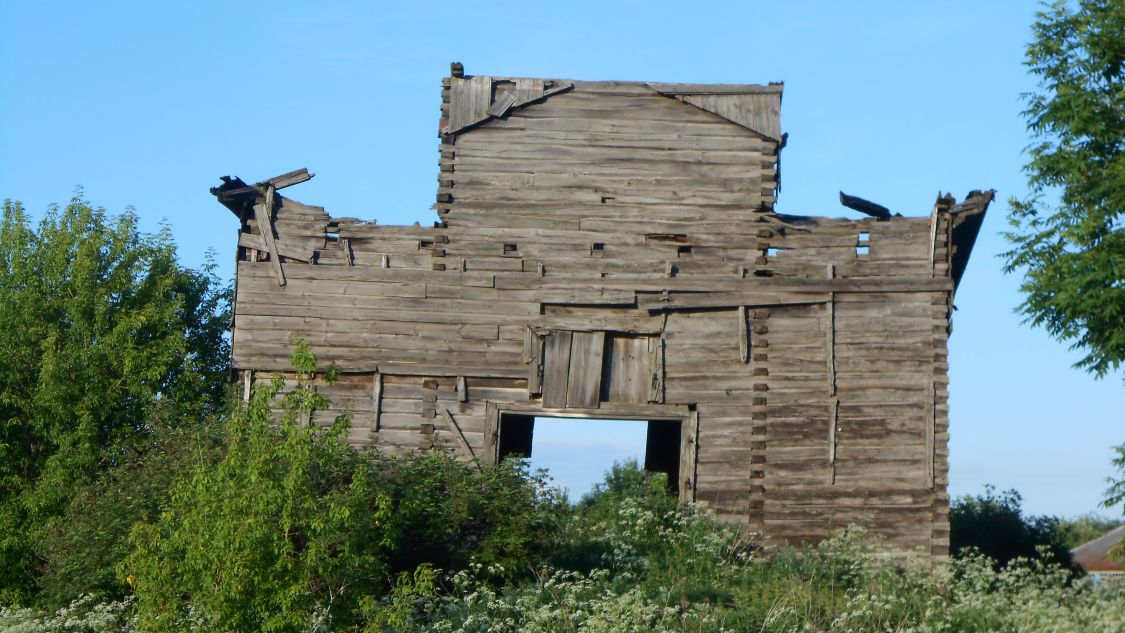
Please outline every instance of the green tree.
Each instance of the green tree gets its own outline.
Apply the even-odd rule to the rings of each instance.
[[[203,458],[172,484],[170,498],[160,514],[135,524],[132,539],[135,547],[120,567],[118,576],[134,582],[140,629],[148,631],[180,631],[192,625],[207,631],[306,631],[312,622],[338,630],[367,623],[375,630],[406,618],[415,592],[431,592],[437,569],[462,569],[470,562],[519,570],[530,560],[543,560],[553,544],[564,506],[541,478],[529,478],[520,464],[492,466],[461,463],[442,450],[394,459],[346,445],[348,420],[345,415],[323,427],[316,416],[330,404],[317,391],[318,380],[332,381],[331,373],[315,374],[315,359],[304,342],[299,342],[292,358],[299,379],[286,384],[280,378],[255,385],[250,403],[242,403],[226,418],[219,460]]]
[[[992,559],[999,568],[1017,558],[1040,559],[1064,567],[1071,566],[1069,552],[1057,518],[1050,516],[1037,516],[1025,517],[1022,511],[1022,497],[1016,490],[1009,490],[998,494],[992,486],[986,486],[984,494],[972,496],[967,495],[953,500],[950,511],[950,549],[953,556],[964,556],[969,549],[978,551]]]
[[[80,192],[65,208],[52,207],[36,226],[18,202],[4,201],[0,233],[0,401],[0,601],[25,601],[33,592],[43,564],[35,549],[51,519],[61,514],[76,491],[147,444],[153,429],[153,414],[159,407],[178,411],[185,419],[207,415],[221,407],[226,389],[228,296],[209,267],[196,271],[179,265],[169,230],[150,236],[139,231],[134,213],[111,216],[82,200]]]
[[[1037,91],[1024,95],[1027,105],[1024,115],[1033,140],[1027,151],[1030,159],[1025,168],[1031,193],[1024,199],[1010,199],[1011,249],[1006,254],[1006,272],[1026,270],[1021,289],[1026,298],[1019,308],[1031,324],[1045,328],[1054,338],[1069,342],[1084,355],[1076,364],[1102,377],[1125,362],[1125,200],[1125,159],[1121,154],[1125,138],[1125,4],[1119,0],[1057,1],[1038,13],[1025,63],[1039,80]]]

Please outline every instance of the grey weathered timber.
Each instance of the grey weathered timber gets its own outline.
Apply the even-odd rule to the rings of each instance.
[[[471,76],[457,64],[443,84],[436,217],[431,226],[389,226],[338,216],[280,193],[313,176],[302,169],[250,184],[228,176],[212,192],[239,220],[232,363],[247,398],[253,380],[281,377],[290,390],[298,377],[288,363],[294,341],[302,338],[340,378],[316,386],[332,403],[322,423],[345,411],[352,415],[348,443],[397,455],[449,442],[460,459],[493,462],[503,457],[505,415],[649,420],[679,493],[778,542],[817,542],[836,527],[859,522],[884,537],[890,547],[944,556],[948,553],[948,345],[953,299],[993,193],[973,191],[962,201],[941,193],[929,211],[903,217],[871,208],[878,217],[855,219],[777,214],[778,157],[786,142],[779,115],[783,85],[683,84]]]

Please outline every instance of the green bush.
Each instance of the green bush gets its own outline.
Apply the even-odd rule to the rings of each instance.
[[[306,379],[284,396],[280,379],[255,389],[250,403],[237,407],[226,423],[223,452],[217,461],[204,460],[171,485],[170,500],[158,517],[139,522],[133,529],[134,550],[120,567],[119,576],[135,584],[137,624],[145,631],[172,631],[181,629],[299,631],[329,623],[338,628],[397,619],[395,601],[408,577],[419,583],[429,568],[456,570],[474,560],[513,571],[551,551],[563,505],[542,479],[530,478],[518,464],[493,468],[460,463],[442,451],[396,459],[357,451],[344,443],[348,421],[344,416],[321,428],[315,415],[329,404]],[[315,359],[302,343],[294,354],[294,366],[307,378],[315,372]],[[279,423],[271,408],[280,404],[283,410]]]
[[[565,525],[557,525],[561,505],[518,463],[495,472],[456,462],[443,453],[384,459],[326,443],[332,432],[273,425],[268,448],[284,464],[275,472],[249,456],[246,430],[213,469],[218,498],[237,505],[224,512],[219,501],[193,500],[209,513],[202,515],[181,495],[149,529],[166,533],[138,551],[150,560],[135,558],[136,601],[96,603],[87,597],[53,614],[17,609],[0,610],[0,629],[21,631],[242,630],[324,631],[657,632],[911,631],[918,633],[967,631],[1109,633],[1125,630],[1125,583],[1095,585],[1040,557],[1014,559],[1003,566],[973,550],[938,566],[927,556],[886,559],[880,541],[861,529],[850,529],[804,550],[757,545],[755,536],[691,506],[678,507],[660,483],[630,464],[617,466],[596,494],[568,511]],[[588,569],[569,569],[553,563],[575,538],[598,544],[604,552]],[[326,496],[323,507],[309,508],[274,495],[289,485],[318,489]],[[247,511],[263,493],[279,505]],[[349,496],[359,472],[366,476],[365,493]],[[515,505],[473,496],[510,494]],[[269,403],[264,389],[245,411]],[[205,516],[223,527],[208,531],[198,521]],[[363,507],[349,517],[331,508]],[[312,447],[300,460],[293,443]],[[355,533],[363,538],[351,545],[340,537]],[[243,477],[232,478],[239,453]],[[453,527],[435,528],[431,521],[450,520]],[[454,494],[463,499],[429,498],[430,494]],[[242,494],[226,488],[238,481]]]
[[[89,483],[80,482],[63,512],[44,526],[36,550],[42,561],[42,572],[37,580],[39,591],[36,602],[43,607],[58,609],[85,594],[102,599],[120,600],[126,597],[130,588],[117,569],[131,550],[129,536],[132,526],[139,521],[156,521],[168,498],[172,483],[199,465],[213,465],[218,459],[222,438],[222,428],[217,418],[211,416],[193,422],[156,416],[150,443],[122,456],[116,465]]]

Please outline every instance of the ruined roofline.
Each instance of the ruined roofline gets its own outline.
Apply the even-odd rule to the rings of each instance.
[[[316,175],[302,168],[248,185],[240,177],[222,176],[222,185],[210,188],[210,192],[237,217],[241,217],[257,197],[264,194],[271,185],[276,190],[305,182]],[[956,218],[954,223],[955,237],[960,237],[960,243],[970,250],[974,243],[985,213],[995,194],[995,190],[973,190],[959,203],[952,194],[939,194],[931,215],[938,212],[948,212]],[[896,214],[889,218],[852,218],[841,216],[795,214],[772,211],[764,212],[747,207],[745,211],[752,211],[759,216],[767,215],[787,224],[818,224],[834,222],[893,221],[925,218],[925,214],[909,215]],[[309,209],[322,211],[327,220],[356,220],[351,218],[333,216],[319,206],[301,205]],[[380,225],[384,227],[406,228],[413,225]]]

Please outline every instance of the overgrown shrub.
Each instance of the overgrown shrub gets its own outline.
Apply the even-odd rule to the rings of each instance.
[[[132,526],[139,521],[156,521],[168,497],[173,482],[197,466],[214,463],[219,455],[222,428],[217,417],[208,416],[203,419],[187,422],[177,419],[154,418],[154,430],[149,444],[123,454],[118,463],[91,482],[77,484],[75,492],[62,514],[46,523],[36,550],[43,561],[36,602],[49,609],[59,609],[81,595],[112,600],[122,600],[129,593],[129,586],[117,569],[131,550],[129,536]]]
[[[559,556],[552,537],[545,546],[521,544],[527,525],[511,531],[517,547],[503,549],[511,557],[487,555],[469,539],[442,554],[455,565],[445,570],[425,561],[410,569],[395,570],[391,554],[379,560],[377,547],[369,569],[381,578],[366,594],[329,573],[334,553],[322,547],[319,563],[306,554],[324,534],[309,536],[304,550],[287,550],[283,562],[274,550],[257,546],[231,549],[232,539],[193,543],[196,562],[210,558],[215,570],[207,587],[227,598],[223,610],[255,605],[274,611],[242,614],[213,610],[216,606],[192,591],[162,594],[167,603],[153,602],[144,585],[153,579],[138,573],[135,614],[139,630],[162,630],[151,618],[162,613],[178,613],[177,630],[395,631],[586,632],[656,631],[685,633],[826,631],[1005,632],[1115,633],[1125,629],[1125,583],[1095,585],[1040,557],[1018,558],[1002,566],[978,552],[968,551],[944,565],[934,565],[929,557],[886,559],[878,538],[854,528],[805,549],[753,545],[757,539],[739,526],[722,523],[707,513],[653,496],[666,489],[631,465],[619,466],[589,503],[574,508],[560,537],[564,542],[579,537],[599,544],[604,553],[585,570],[564,568],[550,562]],[[371,474],[372,491],[403,507],[422,503],[422,497],[394,487],[424,476],[431,492],[485,490],[489,476],[440,454],[379,462],[397,475]],[[86,599],[67,608],[66,616],[22,610],[0,610],[0,628],[29,632],[69,630],[119,632],[133,626],[126,603],[95,603]],[[232,587],[254,563],[290,570],[281,584],[246,585],[241,594]],[[449,542],[474,534],[498,539],[500,524],[459,531],[432,532],[409,543]],[[245,541],[261,540],[258,524],[273,520],[278,535],[282,524],[263,511],[253,516],[234,513],[220,521],[256,519],[239,532]],[[466,516],[459,507],[413,514],[416,528],[440,515],[459,523]],[[410,546],[395,539],[399,529],[382,532],[368,525],[366,535],[391,535],[390,549]],[[523,507],[526,512],[554,513],[558,508],[548,496],[549,508]],[[482,482],[458,489],[454,480],[479,478]],[[328,595],[337,595],[336,610],[322,602]],[[184,563],[178,571],[207,575]],[[513,573],[508,564],[530,568],[527,573]],[[352,577],[357,585],[371,580],[361,574]],[[260,493],[263,487],[245,489],[250,498]],[[228,454],[217,468],[230,468]],[[292,523],[305,531],[312,522]],[[490,492],[504,494],[506,483]]]
[[[603,537],[608,550],[602,564],[584,572],[543,566],[532,580],[496,586],[492,570],[479,566],[447,576],[448,591],[410,591],[412,614],[386,630],[411,631],[786,631],[1015,631],[1107,632],[1125,630],[1125,586],[1094,587],[1084,580],[1073,581],[1070,571],[1041,559],[1016,559],[996,570],[993,560],[975,552],[936,567],[928,557],[885,559],[878,538],[854,528],[800,552],[784,547],[749,547],[752,535],[690,509],[653,511],[637,501],[649,495],[643,486],[624,487],[640,496],[601,497],[599,516],[587,525],[592,541]],[[642,475],[614,469],[606,489],[625,481],[640,484]],[[648,546],[658,540],[663,548]]]
[[[255,388],[251,402],[237,408],[227,421],[221,457],[214,463],[202,461],[172,485],[170,501],[158,517],[137,523],[133,531],[134,549],[118,572],[136,587],[138,625],[145,631],[177,631],[183,629],[301,631],[329,624],[338,629],[386,619],[393,587],[402,584],[401,574],[418,577],[419,569],[457,570],[474,559],[516,570],[526,561],[543,557],[551,548],[562,506],[543,480],[531,477],[517,464],[492,468],[461,463],[442,451],[396,459],[357,451],[344,443],[348,421],[344,416],[321,428],[316,417],[328,404],[307,379],[283,397],[281,380]],[[294,367],[308,378],[315,372],[315,358],[302,343],[292,358]],[[280,402],[284,412],[278,422],[271,408]]]

